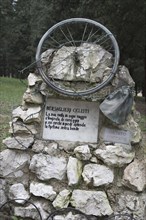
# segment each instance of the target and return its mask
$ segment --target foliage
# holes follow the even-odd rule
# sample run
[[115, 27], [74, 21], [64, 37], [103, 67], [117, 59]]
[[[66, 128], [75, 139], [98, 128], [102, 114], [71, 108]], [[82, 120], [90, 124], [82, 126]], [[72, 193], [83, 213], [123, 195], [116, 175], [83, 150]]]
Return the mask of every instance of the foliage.
[[120, 47], [121, 55], [121, 60], [120, 62], [128, 67], [133, 78], [140, 89], [142, 89], [144, 80], [144, 61], [145, 39], [145, 10], [146, 2], [143, 0], [130, 0], [126, 1], [116, 0], [63, 0], [16, 0], [7, 0], [1, 1], [0, 12], [0, 19], [1, 21], [0, 26], [1, 30], [0, 37], [1, 42], [0, 61], [1, 62], [0, 71], [0, 76], [7, 76], [11, 75], [17, 77], [19, 76], [18, 70], [22, 69], [32, 62], [34, 61], [36, 48], [41, 36], [54, 24], [64, 19], [75, 17], [83, 17], [95, 20], [101, 23], [111, 30], [116, 37]]

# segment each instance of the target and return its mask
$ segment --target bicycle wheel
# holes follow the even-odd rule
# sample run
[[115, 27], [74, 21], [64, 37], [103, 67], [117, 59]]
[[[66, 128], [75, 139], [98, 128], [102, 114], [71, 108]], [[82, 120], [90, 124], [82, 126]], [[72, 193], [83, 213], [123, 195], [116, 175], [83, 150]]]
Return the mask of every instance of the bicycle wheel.
[[[105, 27], [101, 24], [95, 21], [89, 19], [81, 18], [72, 18], [60, 22], [51, 27], [43, 36], [40, 41], [37, 48], [36, 53], [36, 61], [38, 70], [42, 78], [46, 83], [49, 86], [56, 91], [65, 95], [76, 96], [80, 96], [89, 95], [101, 89], [109, 83], [113, 78], [116, 73], [119, 61], [119, 48], [116, 40], [112, 33]], [[42, 53], [47, 55], [49, 58], [46, 64], [43, 63], [45, 55], [43, 57]], [[108, 75], [104, 78], [104, 72], [109, 71]], [[103, 71], [102, 67], [103, 63], [106, 63], [104, 71]], [[99, 57], [103, 57], [102, 58], [99, 63]]]
[[[17, 199], [13, 199], [9, 200], [3, 204], [0, 208], [0, 218], [2, 213], [3, 220], [5, 216], [6, 217], [10, 217], [10, 219], [17, 219], [16, 215], [17, 217], [17, 211], [19, 214], [19, 210], [20, 208], [20, 210], [24, 208], [24, 211], [26, 207], [26, 210], [30, 208], [30, 210], [33, 210], [33, 214], [32, 215], [35, 215], [37, 219], [42, 220], [43, 220], [40, 212], [36, 205], [33, 202], [29, 201], [28, 201], [24, 199], [19, 199], [19, 198]], [[25, 217], [31, 218], [31, 214], [31, 212], [29, 217], [28, 216], [21, 217], [21, 220], [25, 220], [27, 218]], [[18, 213], [18, 217], [19, 215]], [[26, 212], [27, 214], [27, 211]]]

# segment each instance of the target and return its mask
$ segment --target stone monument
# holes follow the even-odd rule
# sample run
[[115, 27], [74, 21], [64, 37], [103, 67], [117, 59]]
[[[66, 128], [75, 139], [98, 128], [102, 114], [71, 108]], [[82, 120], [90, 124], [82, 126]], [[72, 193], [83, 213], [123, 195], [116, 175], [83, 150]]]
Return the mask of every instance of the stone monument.
[[[132, 214], [138, 220], [144, 220], [144, 214], [146, 203], [146, 174], [144, 157], [141, 161], [139, 156], [141, 136], [141, 132], [137, 122], [136, 113], [134, 102], [130, 112], [127, 116], [124, 124], [117, 124], [112, 121], [103, 114], [99, 108], [104, 99], [122, 85], [134, 87], [134, 82], [131, 77], [128, 70], [125, 66], [118, 66], [117, 74], [113, 78], [105, 87], [98, 91], [88, 95], [80, 96], [69, 96], [56, 92], [46, 84], [37, 71], [29, 74], [28, 79], [28, 87], [23, 96], [22, 104], [12, 112], [12, 120], [10, 123], [10, 136], [3, 141], [6, 147], [0, 154], [0, 160], [1, 166], [0, 170], [1, 192], [0, 206], [9, 199], [17, 199], [21, 198], [33, 202], [39, 209], [43, 218], [46, 219], [50, 212], [61, 208], [72, 207], [76, 208], [89, 215], [101, 218], [116, 213], [127, 213]], [[110, 64], [113, 56], [97, 46], [96, 57], [94, 45], [83, 44], [81, 48], [77, 47], [82, 68], [78, 66], [76, 73], [72, 72], [70, 67], [73, 65], [73, 59], [68, 59], [51, 70], [50, 76], [55, 78], [55, 82], [64, 83], [66, 87], [73, 86], [76, 91], [86, 87], [86, 83], [91, 83], [100, 82], [109, 76]], [[39, 218], [31, 205], [26, 206], [18, 200], [14, 205], [14, 214], [23, 218], [28, 217], [35, 220]], [[62, 47], [53, 54], [51, 65], [55, 66], [60, 58], [64, 57], [74, 49], [68, 46], [67, 51]], [[42, 59], [42, 65], [46, 72], [50, 70], [50, 60], [51, 52], [48, 50], [41, 55]], [[57, 73], [59, 67], [63, 69], [59, 75]], [[90, 47], [90, 53], [85, 49]], [[93, 75], [93, 69], [96, 69]]]

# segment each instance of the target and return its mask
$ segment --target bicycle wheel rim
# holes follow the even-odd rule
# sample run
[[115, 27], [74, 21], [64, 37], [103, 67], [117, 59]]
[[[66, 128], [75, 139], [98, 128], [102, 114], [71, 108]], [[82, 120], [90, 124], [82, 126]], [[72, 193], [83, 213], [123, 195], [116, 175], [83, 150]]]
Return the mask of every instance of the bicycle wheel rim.
[[[60, 22], [51, 27], [42, 37], [38, 45], [36, 52], [36, 58], [37, 68], [42, 78], [46, 83], [46, 84], [57, 92], [65, 95], [72, 96], [84, 96], [89, 95], [98, 91], [107, 85], [108, 85], [111, 80], [112, 80], [116, 73], [119, 61], [120, 54], [118, 45], [116, 40], [112, 33], [104, 26], [101, 24], [95, 21], [89, 19], [81, 18], [71, 18], [73, 19], [68, 19]], [[42, 47], [44, 43], [48, 38], [56, 29], [64, 26], [65, 25], [74, 23], [78, 23], [79, 22], [88, 23], [97, 27], [104, 31], [109, 37], [113, 45], [114, 51], [114, 61], [111, 72], [109, 76], [105, 81], [98, 84], [94, 88], [90, 88], [84, 91], [78, 91], [76, 92], [63, 89], [57, 86], [49, 80], [49, 79], [44, 72], [42, 66], [41, 59]]]

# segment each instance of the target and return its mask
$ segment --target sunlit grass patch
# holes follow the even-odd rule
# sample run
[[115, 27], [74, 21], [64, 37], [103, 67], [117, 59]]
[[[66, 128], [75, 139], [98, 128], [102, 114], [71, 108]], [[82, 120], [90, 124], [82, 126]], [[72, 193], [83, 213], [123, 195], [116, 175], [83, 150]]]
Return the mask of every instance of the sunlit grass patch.
[[9, 134], [8, 132], [9, 128], [9, 123], [11, 119], [12, 111], [15, 108], [21, 104], [23, 93], [25, 92], [26, 88], [21, 82], [19, 79], [10, 78], [4, 77], [0, 77], [0, 149], [2, 150], [4, 147], [2, 143], [2, 140], [6, 138]]

